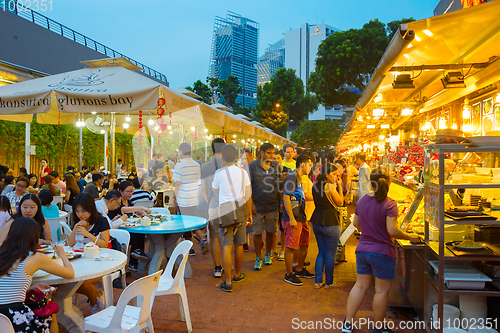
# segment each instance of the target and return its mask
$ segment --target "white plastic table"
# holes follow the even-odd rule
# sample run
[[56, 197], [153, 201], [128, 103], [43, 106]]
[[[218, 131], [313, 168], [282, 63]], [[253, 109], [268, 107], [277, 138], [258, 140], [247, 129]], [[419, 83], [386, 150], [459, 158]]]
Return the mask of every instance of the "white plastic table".
[[33, 283], [43, 282], [57, 287], [56, 292], [52, 295], [52, 299], [58, 304], [60, 310], [57, 314], [57, 321], [71, 333], [80, 333], [83, 331], [84, 317], [79, 308], [72, 304], [72, 298], [76, 291], [85, 280], [103, 276], [118, 270], [125, 266], [127, 259], [126, 255], [119, 251], [108, 249], [100, 249], [100, 254], [108, 253], [109, 259], [99, 261], [92, 259], [86, 259], [83, 257], [69, 261], [73, 267], [75, 275], [73, 279], [66, 279], [52, 275], [38, 278], [33, 278]]
[[[145, 234], [152, 243], [151, 250], [146, 254], [150, 258], [148, 275], [159, 271], [163, 258], [170, 256], [176, 244], [177, 240], [184, 232], [201, 229], [207, 225], [207, 220], [203, 218], [195, 216], [177, 215], [170, 215], [166, 221], [162, 221], [159, 225], [153, 225], [149, 227], [121, 228], [129, 231], [130, 233]], [[143, 275], [147, 263], [143, 261], [139, 261], [137, 272]], [[188, 260], [185, 270], [185, 277], [188, 278], [192, 277], [192, 270]]]

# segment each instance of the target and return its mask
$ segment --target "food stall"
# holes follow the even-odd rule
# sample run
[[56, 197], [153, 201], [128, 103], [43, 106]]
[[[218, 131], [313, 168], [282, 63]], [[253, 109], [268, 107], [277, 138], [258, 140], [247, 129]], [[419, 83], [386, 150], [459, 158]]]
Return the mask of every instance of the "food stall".
[[[500, 1], [493, 1], [459, 11], [402, 25], [377, 66], [366, 89], [356, 104], [355, 111], [336, 148], [340, 154], [351, 156], [364, 151], [373, 167], [384, 164], [391, 172], [393, 180], [389, 195], [398, 202], [401, 229], [422, 234], [424, 242], [415, 246], [404, 241], [398, 241], [397, 283], [393, 283], [394, 294], [402, 295], [393, 304], [412, 304], [420, 318], [426, 322], [428, 331], [441, 332], [445, 325], [468, 330], [470, 322], [498, 318], [500, 285], [495, 279], [500, 276], [500, 250], [496, 243], [500, 238], [500, 137], [500, 22]], [[442, 324], [438, 327], [432, 324], [438, 321]]]

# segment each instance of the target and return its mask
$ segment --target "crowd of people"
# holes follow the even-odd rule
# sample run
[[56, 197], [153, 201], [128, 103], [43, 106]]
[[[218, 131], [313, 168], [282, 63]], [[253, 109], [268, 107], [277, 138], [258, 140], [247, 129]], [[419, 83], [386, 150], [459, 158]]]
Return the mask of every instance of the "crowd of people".
[[[394, 277], [395, 254], [392, 238], [403, 238], [418, 242], [418, 237], [402, 232], [396, 224], [398, 211], [395, 201], [387, 197], [391, 177], [383, 167], [370, 169], [363, 154], [358, 154], [354, 160], [327, 151], [323, 156], [288, 144], [279, 150], [269, 143], [262, 144], [255, 155], [245, 150], [238, 159], [238, 149], [217, 137], [211, 144], [213, 158], [205, 163], [192, 159], [190, 143], [181, 143], [177, 163], [171, 158], [164, 162], [160, 153], [154, 154], [146, 169], [142, 166], [126, 171], [126, 166], [119, 158], [115, 173], [83, 167], [80, 172], [69, 166], [61, 181], [58, 171], [51, 171], [46, 160], [42, 160], [39, 174], [28, 174], [22, 167], [17, 178], [13, 177], [12, 170], [0, 166], [0, 223], [0, 292], [14, 289], [20, 293], [0, 299], [0, 311], [13, 320], [18, 313], [27, 318], [34, 318], [30, 309], [23, 305], [28, 288], [47, 288], [31, 284], [31, 276], [38, 268], [67, 278], [73, 274], [71, 266], [58, 246], [53, 247], [63, 260], [63, 267], [55, 267], [45, 260], [32, 264], [40, 256], [36, 249], [39, 245], [53, 244], [47, 218], [57, 217], [60, 209], [51, 204], [54, 197], [63, 194], [63, 208], [72, 214], [73, 230], [67, 241], [73, 247], [77, 234], [103, 248], [112, 247], [109, 230], [120, 227], [131, 214], [148, 214], [152, 211], [140, 202], [157, 202], [156, 189], [173, 186], [175, 214], [205, 217], [208, 221], [208, 228], [184, 233], [183, 239], [198, 238], [203, 255], [210, 251], [214, 266], [213, 277], [222, 279], [220, 290], [233, 292], [233, 284], [247, 279], [242, 271], [243, 253], [253, 247], [255, 254], [254, 270], [259, 271], [277, 261], [284, 261], [284, 281], [295, 286], [303, 285], [302, 279], [314, 279], [314, 288], [337, 288], [341, 286], [334, 278], [335, 259], [341, 233], [348, 222], [347, 206], [353, 199], [351, 179], [359, 176], [359, 197], [354, 214], [353, 225], [362, 232], [356, 251], [358, 277], [347, 302], [347, 315], [342, 332], [350, 332], [355, 315], [374, 276], [375, 280], [374, 320], [383, 320], [387, 304], [387, 295]], [[97, 278], [83, 283], [78, 292], [88, 296], [92, 314], [103, 308], [102, 292], [95, 289]], [[150, 260], [144, 252], [145, 238], [139, 234], [131, 234], [131, 254], [129, 269], [136, 271], [138, 260]], [[311, 264], [307, 259], [310, 237], [310, 225], [315, 236], [318, 249], [313, 271], [306, 268]], [[48, 329], [55, 316], [42, 321], [23, 321], [22, 325], [34, 325], [34, 331]], [[22, 235], [22, 227], [31, 232]]]

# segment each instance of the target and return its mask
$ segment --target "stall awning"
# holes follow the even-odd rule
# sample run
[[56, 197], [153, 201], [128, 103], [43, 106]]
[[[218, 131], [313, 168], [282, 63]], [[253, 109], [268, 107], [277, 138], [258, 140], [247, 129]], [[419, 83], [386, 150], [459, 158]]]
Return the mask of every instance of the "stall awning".
[[[368, 129], [367, 125], [375, 122], [372, 115], [373, 108], [382, 107], [385, 111], [384, 116], [375, 121], [379, 124], [388, 123], [399, 125], [408, 118], [400, 116], [402, 107], [409, 106], [415, 110], [414, 114], [431, 110], [465, 96], [498, 80], [500, 75], [500, 60], [496, 60], [500, 53], [500, 1], [493, 1], [470, 8], [405, 24], [406, 30], [414, 32], [415, 38], [403, 49], [393, 40], [383, 56], [396, 52], [398, 55], [391, 63], [379, 64], [372, 79], [359, 100], [352, 118], [336, 149], [340, 150], [359, 144], [360, 138], [368, 138], [375, 135], [379, 128]], [[441, 80], [449, 70], [421, 70], [416, 66], [429, 65], [456, 65], [486, 63], [484, 68], [472, 67], [461, 70], [465, 76], [466, 88], [444, 89]], [[394, 89], [392, 85], [397, 75], [404, 73], [414, 77], [414, 89]], [[398, 71], [391, 71], [391, 67], [400, 67]]]

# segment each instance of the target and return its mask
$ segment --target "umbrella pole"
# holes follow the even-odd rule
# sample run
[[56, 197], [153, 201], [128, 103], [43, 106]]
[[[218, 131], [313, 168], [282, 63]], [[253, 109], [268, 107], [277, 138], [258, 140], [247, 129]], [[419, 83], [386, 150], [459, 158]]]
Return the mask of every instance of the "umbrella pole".
[[83, 127], [79, 127], [79, 170], [82, 170], [82, 160], [83, 154], [82, 137]]
[[26, 123], [25, 126], [25, 167], [27, 171], [27, 174], [30, 174], [30, 149], [30, 123]]
[[108, 153], [107, 155], [108, 149], [108, 131], [106, 130], [104, 134], [104, 166], [105, 170], [108, 170]]
[[111, 125], [110, 130], [111, 134], [111, 138], [110, 151], [111, 149], [110, 169], [111, 171], [115, 170], [114, 166], [115, 150], [115, 114], [113, 111], [111, 114]]

